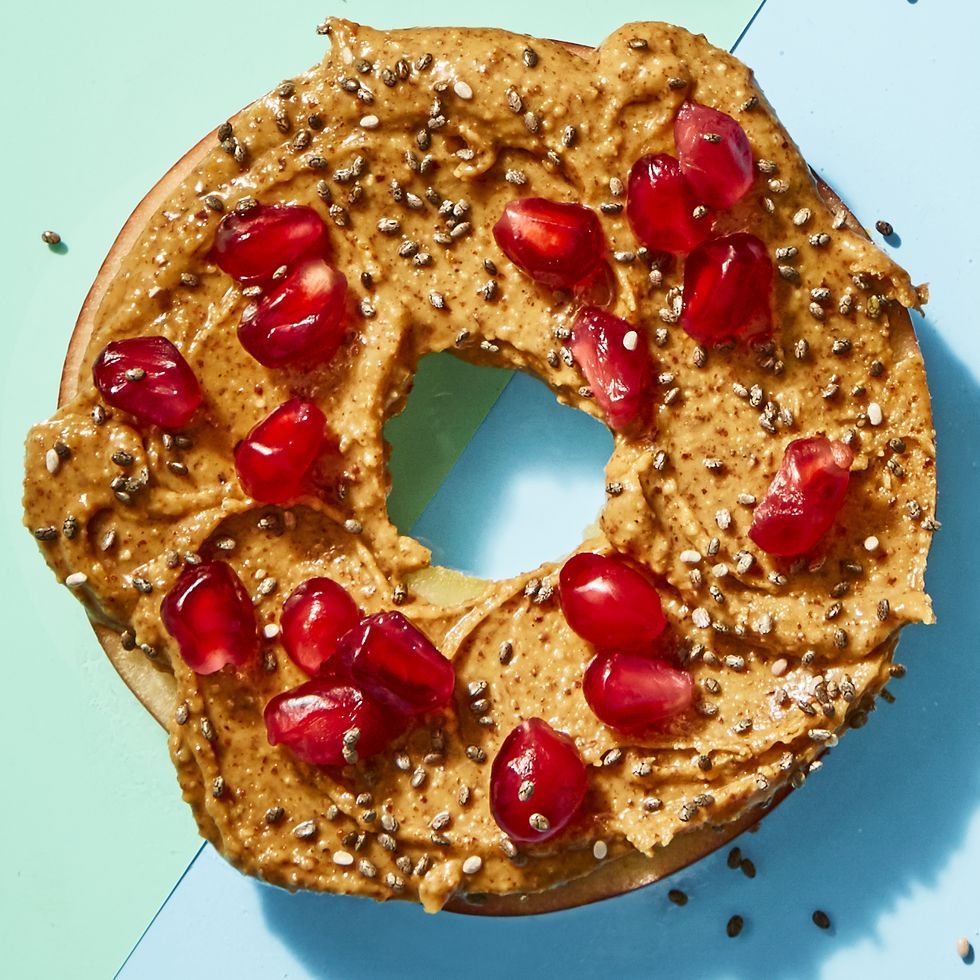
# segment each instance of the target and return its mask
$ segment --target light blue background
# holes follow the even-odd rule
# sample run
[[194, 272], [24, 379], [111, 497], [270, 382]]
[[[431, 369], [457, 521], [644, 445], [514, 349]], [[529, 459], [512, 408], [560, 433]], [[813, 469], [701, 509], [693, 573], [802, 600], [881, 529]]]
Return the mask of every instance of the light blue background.
[[[819, 3], [769, 0], [738, 47], [808, 158], [868, 224], [886, 217], [897, 231], [888, 248], [933, 291], [927, 317], [917, 325], [931, 380], [939, 440], [941, 521], [928, 576], [940, 625], [910, 629], [899, 647], [910, 677], [891, 686], [899, 701], [882, 705], [864, 730], [849, 735], [805, 786], [739, 843], [759, 868], [755, 881], [727, 868], [720, 853], [662, 885], [598, 905], [530, 920], [485, 920], [427, 916], [414, 907], [308, 894], [292, 896], [240, 877], [205, 848], [122, 971], [125, 978], [191, 975], [378, 977], [625, 976], [729, 978], [967, 977], [974, 967], [959, 960], [953, 947], [961, 934], [976, 942], [980, 925], [980, 714], [976, 705], [980, 678], [977, 537], [977, 453], [980, 446], [980, 349], [976, 329], [976, 226], [977, 126], [973, 103], [980, 91], [976, 38], [980, 35], [980, 8], [970, 1], [824, 0]], [[549, 407], [531, 382], [513, 382], [417, 527], [443, 558], [486, 575], [513, 570], [502, 553], [539, 559], [574, 542], [554, 537], [554, 523], [521, 502], [542, 492], [537, 456], [526, 455], [526, 433], [515, 439], [523, 454], [508, 452], [509, 420], [530, 410], [541, 435], [536, 448], [578, 436], [582, 454], [570, 464], [548, 457], [547, 486], [564, 488], [576, 502], [567, 519], [585, 523], [594, 515], [608, 440]], [[500, 548], [479, 529], [481, 512], [505, 530], [507, 548]], [[747, 919], [742, 937], [726, 939], [724, 922], [736, 911]], [[668, 904], [665, 890], [676, 885], [692, 896], [685, 909]], [[818, 906], [831, 914], [835, 926], [823, 933], [809, 919]]]

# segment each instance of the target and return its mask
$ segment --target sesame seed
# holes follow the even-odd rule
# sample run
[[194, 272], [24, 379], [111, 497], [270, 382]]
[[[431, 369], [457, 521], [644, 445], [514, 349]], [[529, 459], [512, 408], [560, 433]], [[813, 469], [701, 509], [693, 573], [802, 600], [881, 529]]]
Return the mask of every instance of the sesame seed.
[[371, 130], [377, 128], [380, 123], [379, 116], [372, 114], [362, 116], [359, 123], [362, 128]]
[[867, 414], [868, 420], [871, 425], [876, 427], [882, 424], [883, 418], [883, 413], [880, 405], [876, 402], [871, 402], [868, 407]]
[[45, 466], [49, 474], [53, 475], [57, 473], [61, 465], [61, 460], [57, 452], [54, 448], [49, 448], [45, 454]]
[[873, 552], [879, 548], [880, 543], [877, 536], [871, 535], [865, 539], [863, 545], [866, 551]]
[[471, 875], [475, 875], [482, 869], [483, 863], [483, 859], [477, 855], [471, 855], [465, 859], [462, 865], [462, 870], [464, 874]]
[[604, 841], [600, 840], [595, 842], [593, 846], [593, 855], [595, 859], [600, 861], [605, 859], [608, 854], [608, 846]]
[[454, 84], [453, 89], [456, 95], [460, 98], [466, 100], [472, 99], [473, 95], [472, 87], [464, 81], [460, 80]]
[[956, 948], [957, 955], [962, 959], [966, 960], [970, 956], [972, 949], [970, 942], [965, 936], [961, 936], [957, 941]]
[[625, 333], [622, 340], [623, 346], [626, 350], [632, 351], [636, 349], [638, 344], [638, 333], [634, 330], [630, 330]]
[[64, 584], [70, 588], [74, 588], [82, 585], [87, 582], [87, 575], [83, 572], [74, 572], [65, 577]]
[[773, 662], [770, 669], [773, 676], [780, 677], [786, 673], [788, 669], [788, 661], [784, 658], [780, 658]]
[[684, 563], [693, 565], [697, 564], [701, 561], [702, 557], [698, 551], [692, 549], [688, 549], [681, 552], [679, 556], [680, 561]]
[[794, 225], [799, 226], [805, 225], [811, 217], [812, 213], [810, 209], [805, 207], [798, 210], [793, 216], [792, 220]]

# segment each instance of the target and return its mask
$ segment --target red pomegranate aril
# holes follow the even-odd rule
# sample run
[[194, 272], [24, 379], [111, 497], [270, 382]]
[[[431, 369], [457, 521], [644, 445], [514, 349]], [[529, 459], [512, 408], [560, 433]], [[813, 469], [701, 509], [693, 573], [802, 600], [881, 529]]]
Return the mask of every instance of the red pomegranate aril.
[[610, 652], [597, 655], [587, 667], [583, 682], [583, 693], [588, 704], [600, 721], [612, 728], [627, 734], [643, 732], [687, 710], [693, 701], [693, 683], [690, 674], [660, 660], [632, 653]]
[[559, 575], [559, 593], [563, 614], [571, 629], [588, 642], [604, 648], [633, 651], [648, 648], [660, 636], [666, 625], [658, 592], [640, 572], [619, 557], [583, 552], [570, 557], [564, 564]]
[[667, 154], [643, 156], [635, 162], [629, 174], [627, 198], [627, 217], [638, 240], [649, 249], [676, 254], [689, 252], [712, 232], [714, 215], [709, 211], [699, 217], [695, 216], [699, 201], [675, 158]]
[[281, 281], [273, 286], [258, 303], [246, 309], [238, 328], [238, 337], [243, 346], [256, 360], [268, 367], [299, 366], [305, 367], [328, 361], [338, 349], [344, 333], [347, 291], [346, 279], [340, 272], [321, 258], [306, 258]]
[[569, 346], [587, 381], [597, 405], [601, 408], [610, 427], [616, 430], [624, 428], [635, 420], [643, 407], [653, 380], [653, 370], [648, 346], [642, 330], [611, 314], [595, 307], [583, 307], [574, 320]]
[[329, 245], [326, 226], [320, 216], [310, 206], [274, 204], [256, 206], [244, 211], [235, 211], [226, 215], [218, 225], [211, 257], [222, 270], [240, 283], [246, 284], [269, 281], [278, 268], [291, 266], [300, 257], [308, 256], [329, 257]]
[[675, 120], [674, 133], [680, 167], [701, 203], [719, 209], [730, 208], [745, 195], [753, 183], [754, 173], [752, 149], [745, 132], [737, 121], [722, 111], [687, 100], [681, 107]]
[[187, 425], [202, 402], [202, 393], [193, 371], [176, 347], [163, 336], [145, 336], [110, 343], [98, 354], [93, 366], [93, 377], [95, 384], [106, 403], [129, 413], [140, 423], [157, 425], [169, 429], [177, 429]]
[[766, 494], [754, 510], [753, 519], [748, 533], [752, 541], [767, 554], [783, 557], [796, 557], [810, 552], [828, 532], [844, 502], [848, 488], [853, 454], [844, 443], [820, 436], [791, 441], [786, 447], [781, 465]]
[[733, 341], [747, 342], [764, 339], [772, 334], [771, 296], [773, 277], [773, 265], [763, 242], [755, 236], [747, 233], [736, 233], [702, 243], [687, 257], [684, 273], [684, 299], [680, 322], [685, 331], [698, 342], [707, 345], [718, 345]]
[[282, 642], [290, 659], [312, 677], [335, 655], [340, 638], [360, 621], [362, 615], [355, 602], [343, 587], [327, 577], [316, 577], [304, 581], [292, 592], [283, 605], [280, 621]]
[[493, 228], [494, 238], [505, 255], [533, 280], [549, 287], [570, 289], [596, 271], [604, 260], [605, 243], [598, 217], [589, 207], [537, 198], [525, 198], [509, 202]]
[[[339, 766], [375, 755], [407, 727], [406, 719], [386, 711], [366, 697], [358, 688], [343, 681], [323, 678], [316, 678], [272, 698], [265, 708], [264, 717], [268, 741], [272, 746], [284, 744], [299, 758], [313, 765]], [[351, 743], [345, 752], [345, 734]], [[356, 736], [349, 735], [355, 728]]]
[[556, 731], [541, 718], [531, 718], [518, 726], [506, 737], [493, 761], [490, 780], [490, 807], [495, 822], [512, 840], [525, 843], [543, 842], [560, 833], [573, 818], [581, 805], [587, 790], [587, 772], [571, 737]]
[[182, 574], [161, 603], [161, 615], [164, 626], [177, 642], [182, 659], [196, 674], [212, 674], [228, 665], [242, 667], [256, 658], [258, 650], [258, 633], [252, 600], [233, 568], [223, 561], [212, 561], [189, 567]]
[[342, 637], [338, 646], [337, 659], [355, 683], [372, 699], [402, 714], [417, 715], [445, 707], [452, 699], [455, 683], [455, 673], [452, 665], [420, 630], [398, 611], [370, 615]]
[[235, 463], [239, 482], [247, 494], [262, 503], [283, 503], [303, 494], [309, 474], [327, 441], [326, 418], [315, 404], [299, 399], [292, 399], [277, 408], [255, 426], [235, 449]]

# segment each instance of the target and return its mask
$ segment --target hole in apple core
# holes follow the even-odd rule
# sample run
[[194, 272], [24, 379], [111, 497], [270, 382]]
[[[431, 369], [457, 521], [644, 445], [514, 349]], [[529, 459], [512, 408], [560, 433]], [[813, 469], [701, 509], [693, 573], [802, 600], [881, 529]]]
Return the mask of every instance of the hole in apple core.
[[401, 533], [411, 534], [432, 550], [432, 563], [486, 579], [507, 578], [569, 553], [582, 541], [587, 528], [594, 524], [605, 501], [604, 467], [613, 449], [612, 435], [603, 424], [581, 411], [560, 405], [548, 387], [534, 377], [501, 369], [473, 366], [446, 353], [422, 358], [404, 412], [386, 423], [384, 434], [392, 447], [389, 464], [392, 481], [388, 512]]

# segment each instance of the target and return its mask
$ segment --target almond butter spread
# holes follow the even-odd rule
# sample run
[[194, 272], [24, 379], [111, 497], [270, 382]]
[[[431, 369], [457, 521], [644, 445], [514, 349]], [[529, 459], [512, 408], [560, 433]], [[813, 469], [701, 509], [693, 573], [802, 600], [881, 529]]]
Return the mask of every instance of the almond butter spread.
[[[693, 827], [724, 824], [804, 779], [810, 765], [848, 724], [861, 724], [888, 675], [899, 628], [933, 619], [922, 581], [934, 522], [935, 452], [923, 363], [905, 309], [921, 302], [906, 273], [872, 245], [843, 209], [821, 190], [742, 63], [680, 29], [661, 24], [627, 24], [591, 53], [493, 30], [446, 29], [381, 32], [333, 20], [324, 62], [235, 115], [140, 230], [104, 295], [68, 401], [27, 442], [26, 520], [58, 579], [75, 590], [100, 628], [120, 634], [122, 656], [144, 658], [172, 694], [169, 743], [181, 786], [204, 834], [236, 867], [282, 886], [415, 899], [434, 910], [458, 893], [530, 892], [576, 878], [635, 849], [650, 855]], [[582, 674], [594, 651], [565, 622], [555, 591], [559, 561], [510, 580], [475, 584], [453, 600], [423, 575], [429, 552], [389, 523], [383, 421], [403, 408], [419, 358], [432, 351], [534, 373], [564, 402], [603, 417], [563, 339], [577, 308], [569, 294], [535, 285], [501, 254], [490, 231], [509, 200], [531, 195], [593, 207], [609, 245], [616, 315], [636, 325], [657, 366], [649, 426], [618, 432], [606, 473], [609, 495], [589, 550], [623, 553], [652, 570], [696, 691], [694, 707], [649, 738], [626, 738], [600, 723], [582, 697]], [[366, 613], [398, 608], [451, 660], [457, 676], [454, 709], [413, 728], [379, 755], [340, 769], [311, 766], [267, 740], [262, 711], [272, 697], [306, 679], [281, 649], [276, 630], [283, 598], [310, 576], [327, 576], [344, 585]], [[622, 182], [638, 156], [674, 151], [672, 121], [689, 97], [734, 116], [748, 135], [758, 172], [749, 193], [717, 219], [716, 234], [749, 231], [764, 241], [775, 265], [772, 343], [703, 351], [677, 324], [684, 260], [656, 267], [626, 222]], [[252, 298], [209, 260], [216, 225], [244, 199], [309, 204], [328, 221], [334, 262], [351, 284], [352, 306], [345, 343], [328, 365], [308, 370], [263, 367], [241, 347], [235, 329]], [[507, 733], [532, 715], [571, 735], [590, 772], [586, 801], [567, 831], [544, 845], [515, 847], [496, 826], [487, 803], [490, 763]], [[845, 442], [855, 454], [847, 497], [818, 561], [786, 563], [754, 549], [746, 531], [791, 439], [818, 434]], [[185, 564], [204, 557], [230, 562], [252, 596], [263, 640], [258, 663], [201, 677], [188, 669], [161, 623], [160, 604]], [[338, 439], [343, 468], [332, 492], [280, 507], [256, 505], [235, 479], [234, 446], [271, 410], [295, 395], [316, 403]], [[108, 341], [160, 333], [179, 348], [200, 382], [205, 405], [180, 433], [135, 426], [125, 411], [106, 410], [91, 379], [92, 362]]]

